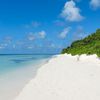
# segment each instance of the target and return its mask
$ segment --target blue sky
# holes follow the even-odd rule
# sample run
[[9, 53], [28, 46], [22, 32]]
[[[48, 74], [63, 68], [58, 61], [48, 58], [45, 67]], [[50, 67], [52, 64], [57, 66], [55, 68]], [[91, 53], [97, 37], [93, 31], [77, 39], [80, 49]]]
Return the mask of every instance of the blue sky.
[[91, 33], [95, 32], [96, 28], [100, 28], [100, 0], [3, 0], [1, 1], [0, 2], [0, 54], [9, 53], [58, 53], [64, 48], [68, 46], [72, 43], [72, 41], [83, 38]]

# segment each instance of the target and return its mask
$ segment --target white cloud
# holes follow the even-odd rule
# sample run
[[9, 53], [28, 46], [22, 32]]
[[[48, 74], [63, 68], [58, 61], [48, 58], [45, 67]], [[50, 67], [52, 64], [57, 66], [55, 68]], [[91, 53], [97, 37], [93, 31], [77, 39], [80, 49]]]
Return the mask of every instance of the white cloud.
[[29, 46], [26, 48], [30, 49], [33, 49], [33, 46]]
[[28, 34], [28, 40], [33, 41], [35, 38], [34, 34], [31, 32]]
[[28, 33], [27, 38], [29, 41], [33, 41], [39, 39], [44, 39], [46, 36], [46, 32], [45, 31], [42, 31], [34, 33], [32, 32]]
[[5, 47], [9, 45], [7, 43], [3, 43], [2, 42], [1, 46]]
[[60, 20], [55, 20], [54, 23], [56, 26], [64, 26], [65, 24], [66, 23]]
[[0, 49], [3, 49], [7, 46], [5, 44], [0, 44]]
[[0, 46], [0, 49], [4, 49], [5, 47]]
[[72, 0], [71, 1], [67, 1], [65, 4], [64, 8], [61, 14], [62, 17], [67, 21], [67, 20], [72, 22], [76, 21], [80, 21], [84, 18], [80, 13], [80, 9], [77, 7], [76, 6], [75, 2]]
[[73, 41], [82, 39], [82, 38], [86, 37], [87, 34], [86, 33], [83, 27], [81, 26], [77, 26], [77, 27], [73, 34]]
[[51, 48], [55, 48], [56, 47], [54, 43], [51, 43], [49, 47]]
[[41, 25], [39, 22], [34, 21], [30, 24], [34, 27], [37, 27]]
[[39, 37], [43, 39], [46, 37], [46, 32], [45, 31], [41, 31], [40, 33], [39, 31]]
[[60, 34], [59, 37], [62, 39], [66, 38], [67, 35], [71, 29], [71, 27], [69, 27], [65, 28]]
[[40, 26], [41, 24], [41, 23], [36, 21], [32, 21], [30, 24], [26, 24], [25, 27], [28, 28], [36, 28]]
[[4, 36], [4, 41], [7, 43], [11, 43], [12, 39], [12, 37], [10, 36], [6, 36], [5, 38]]
[[100, 8], [100, 0], [91, 0], [90, 4], [93, 9], [95, 9]]

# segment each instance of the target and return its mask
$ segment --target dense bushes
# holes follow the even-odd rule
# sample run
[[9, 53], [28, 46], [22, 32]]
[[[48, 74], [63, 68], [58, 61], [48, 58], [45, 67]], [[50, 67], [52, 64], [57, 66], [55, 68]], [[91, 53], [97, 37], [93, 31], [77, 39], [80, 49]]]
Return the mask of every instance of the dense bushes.
[[92, 54], [97, 54], [100, 58], [100, 30], [99, 28], [96, 32], [91, 35], [90, 35], [87, 37], [81, 40], [78, 40], [72, 43], [71, 46], [66, 48], [62, 50], [62, 53], [69, 53], [67, 54], [71, 53], [73, 55], [80, 54], [78, 55], [85, 54], [89, 55]]

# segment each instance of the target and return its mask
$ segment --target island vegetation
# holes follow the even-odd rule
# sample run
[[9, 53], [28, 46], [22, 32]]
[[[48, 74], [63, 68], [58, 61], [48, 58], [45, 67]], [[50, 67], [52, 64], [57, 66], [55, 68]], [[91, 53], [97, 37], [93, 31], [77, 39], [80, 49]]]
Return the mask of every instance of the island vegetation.
[[71, 44], [72, 45], [68, 47], [63, 49], [62, 52], [62, 54], [66, 53], [74, 55], [75, 55], [79, 54], [77, 55], [85, 54], [90, 55], [95, 54], [100, 57], [100, 29], [96, 29], [98, 30], [94, 33], [90, 35], [83, 39], [79, 40], [77, 40]]

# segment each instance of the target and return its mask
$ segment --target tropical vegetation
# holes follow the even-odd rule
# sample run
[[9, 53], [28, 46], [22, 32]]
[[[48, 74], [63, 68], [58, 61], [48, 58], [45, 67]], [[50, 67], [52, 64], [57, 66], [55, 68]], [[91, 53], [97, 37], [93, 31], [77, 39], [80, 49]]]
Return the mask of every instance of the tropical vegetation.
[[89, 55], [96, 54], [100, 57], [100, 30], [99, 28], [96, 32], [83, 39], [79, 40], [76, 41], [71, 44], [72, 45], [68, 47], [63, 49], [62, 52], [62, 54], [66, 53], [74, 55], [75, 55], [79, 54], [77, 55], [85, 54]]

